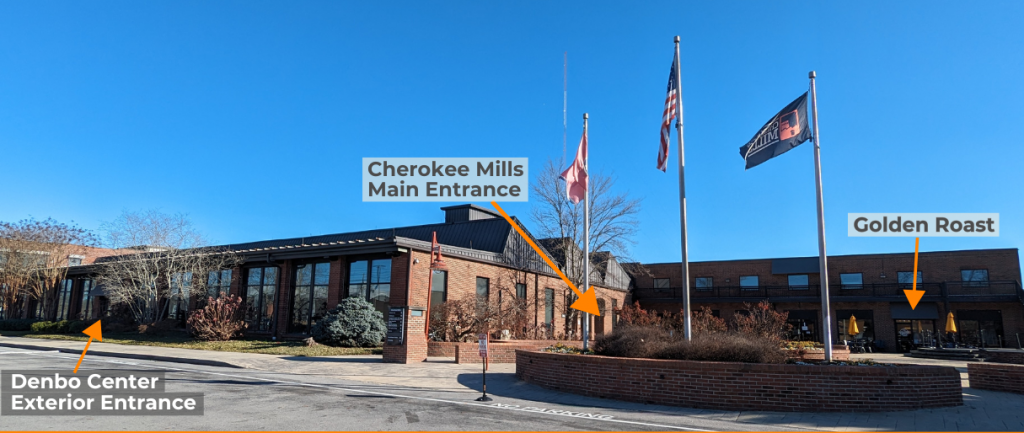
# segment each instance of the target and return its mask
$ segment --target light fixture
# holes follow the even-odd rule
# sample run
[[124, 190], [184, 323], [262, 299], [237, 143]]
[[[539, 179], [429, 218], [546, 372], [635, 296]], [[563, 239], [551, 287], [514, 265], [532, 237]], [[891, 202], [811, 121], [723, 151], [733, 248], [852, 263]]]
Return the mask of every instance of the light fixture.
[[414, 259], [413, 263], [414, 265], [419, 264], [419, 259]]

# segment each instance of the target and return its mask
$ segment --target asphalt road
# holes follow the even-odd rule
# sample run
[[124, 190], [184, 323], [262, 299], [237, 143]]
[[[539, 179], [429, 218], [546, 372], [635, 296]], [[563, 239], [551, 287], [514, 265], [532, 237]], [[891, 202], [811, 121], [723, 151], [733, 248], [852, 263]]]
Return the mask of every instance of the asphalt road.
[[[102, 370], [121, 369], [166, 371], [166, 392], [203, 392], [205, 396], [205, 415], [199, 416], [0, 416], [0, 430], [11, 430], [376, 430], [518, 430], [522, 431], [613, 430], [678, 430], [682, 431], [771, 429], [772, 426], [732, 422], [663, 411], [624, 410], [610, 406], [604, 408], [582, 399], [578, 404], [560, 404], [497, 396], [491, 403], [478, 403], [463, 394], [457, 398], [423, 389], [339, 380], [326, 377], [172, 363], [128, 360], [87, 355], [81, 370]], [[17, 349], [0, 348], [0, 369], [72, 370], [78, 360], [75, 355]]]

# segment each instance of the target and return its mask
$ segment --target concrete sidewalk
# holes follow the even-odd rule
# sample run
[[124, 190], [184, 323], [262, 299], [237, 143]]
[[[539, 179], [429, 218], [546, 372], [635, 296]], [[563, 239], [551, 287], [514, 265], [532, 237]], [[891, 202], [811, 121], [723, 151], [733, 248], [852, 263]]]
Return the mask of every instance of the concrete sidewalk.
[[[789, 413], [720, 411], [679, 408], [595, 399], [548, 390], [519, 381], [514, 377], [515, 364], [492, 364], [488, 372], [488, 392], [496, 396], [528, 401], [554, 403], [572, 407], [581, 403], [654, 416], [682, 416], [749, 424], [753, 426], [768, 426], [773, 430], [791, 430], [808, 429], [838, 431], [1024, 431], [1024, 395], [971, 389], [964, 381], [964, 406], [901, 412], [865, 413]], [[296, 357], [126, 345], [92, 342], [89, 354], [217, 366], [229, 366], [272, 373], [309, 376], [311, 381], [336, 379], [356, 381], [369, 384], [397, 386], [417, 390], [425, 396], [438, 396], [450, 399], [473, 399], [479, 394], [481, 365], [458, 365], [450, 358], [432, 359], [426, 363], [408, 365], [383, 363], [380, 356]], [[20, 337], [0, 337], [0, 346], [26, 348], [79, 354], [84, 347], [84, 342], [36, 339]], [[966, 362], [908, 358], [892, 354], [872, 354], [868, 357], [880, 362], [952, 366], [966, 371]]]

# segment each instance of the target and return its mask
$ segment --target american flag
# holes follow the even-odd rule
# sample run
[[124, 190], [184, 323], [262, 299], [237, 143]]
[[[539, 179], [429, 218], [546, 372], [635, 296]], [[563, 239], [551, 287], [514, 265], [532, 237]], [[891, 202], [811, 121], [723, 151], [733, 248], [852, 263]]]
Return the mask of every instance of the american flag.
[[665, 173], [666, 170], [670, 144], [670, 129], [672, 120], [676, 118], [677, 112], [677, 99], [679, 96], [679, 83], [677, 79], [678, 59], [678, 54], [674, 56], [670, 73], [661, 129], [661, 137], [658, 157], [657, 168]]

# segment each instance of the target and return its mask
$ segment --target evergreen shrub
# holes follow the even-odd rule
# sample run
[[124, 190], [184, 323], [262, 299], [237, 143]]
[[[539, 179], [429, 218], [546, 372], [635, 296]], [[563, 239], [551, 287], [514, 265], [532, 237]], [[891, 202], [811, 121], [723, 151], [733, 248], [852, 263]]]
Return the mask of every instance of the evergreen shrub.
[[312, 327], [311, 335], [316, 342], [327, 345], [342, 347], [373, 347], [381, 345], [386, 335], [386, 326], [382, 313], [376, 310], [373, 305], [360, 298], [350, 297], [341, 301], [337, 307], [331, 310]]

